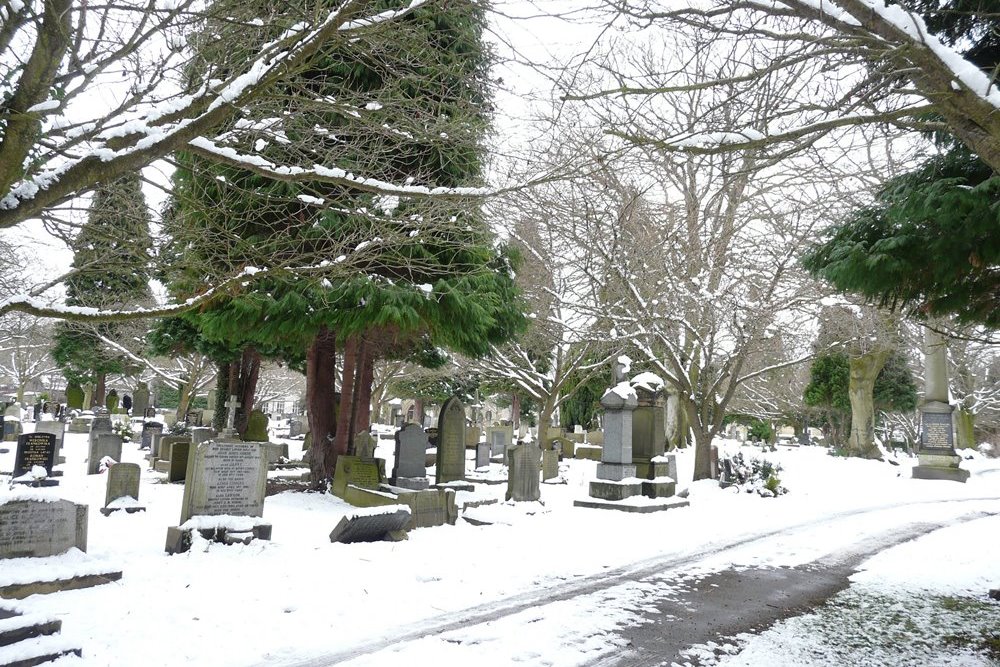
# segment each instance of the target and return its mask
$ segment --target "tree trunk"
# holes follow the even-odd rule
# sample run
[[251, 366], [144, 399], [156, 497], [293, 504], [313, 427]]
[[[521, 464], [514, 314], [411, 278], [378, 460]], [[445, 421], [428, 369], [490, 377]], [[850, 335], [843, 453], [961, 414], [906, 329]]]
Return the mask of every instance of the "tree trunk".
[[103, 373], [96, 376], [95, 388], [91, 400], [91, 409], [98, 407], [105, 408], [106, 380], [106, 374]]
[[236, 394], [241, 405], [237, 411], [236, 428], [242, 439], [245, 434], [247, 428], [250, 412], [252, 411], [259, 374], [261, 359], [259, 354], [253, 346], [247, 346], [241, 355], [239, 392]]
[[873, 393], [876, 378], [889, 357], [889, 351], [878, 351], [850, 357], [849, 361], [850, 371], [848, 392], [852, 411], [851, 428], [845, 452], [849, 456], [856, 456], [864, 458], [880, 458], [881, 454], [874, 440], [874, 427], [875, 413]]
[[516, 436], [520, 428], [520, 419], [521, 403], [519, 394], [515, 392], [512, 395], [512, 406], [511, 410], [512, 416], [512, 424], [515, 435]]
[[696, 413], [697, 407], [694, 402], [686, 398], [680, 398], [686, 409], [685, 413], [688, 421], [696, 425], [694, 429], [695, 459], [693, 480], [712, 479], [711, 452], [712, 436], [704, 429], [699, 427], [698, 417]]
[[418, 424], [422, 427], [424, 426], [424, 419], [425, 415], [424, 410], [424, 404], [423, 399], [418, 398], [414, 400], [414, 422]]
[[177, 422], [186, 420], [186, 414], [189, 408], [191, 399], [191, 384], [189, 380], [179, 387], [179, 402], [175, 415]]
[[543, 401], [539, 412], [538, 433], [538, 444], [543, 450], [549, 448], [548, 435], [548, 431], [551, 425], [553, 416], [555, 409], [554, 402], [555, 404], [554, 396], [550, 395]]
[[954, 412], [954, 419], [956, 434], [956, 440], [957, 448], [976, 448], [974, 428], [975, 424], [975, 414], [960, 405]]
[[375, 351], [371, 342], [361, 341], [358, 361], [356, 365], [356, 377], [352, 418], [351, 439], [355, 434], [371, 429], [371, 403], [372, 387], [374, 380], [374, 371]]
[[334, 444], [336, 433], [336, 404], [335, 391], [336, 369], [336, 337], [325, 325], [319, 331], [307, 351], [306, 368], [306, 396], [307, 410], [312, 442], [310, 453], [312, 479], [315, 484], [332, 477], [335, 467], [337, 454]]
[[351, 420], [353, 413], [353, 403], [355, 380], [355, 370], [357, 361], [359, 342], [357, 336], [351, 336], [345, 343], [343, 362], [343, 372], [341, 386], [341, 393], [337, 417], [335, 441], [335, 456], [348, 453], [351, 442]]
[[211, 426], [217, 433], [221, 433], [225, 427], [227, 418], [225, 403], [228, 399], [228, 395], [231, 364], [227, 362], [225, 363], [219, 363], [217, 368], [216, 391], [216, 395], [215, 406], [208, 406], [214, 410], [213, 418]]

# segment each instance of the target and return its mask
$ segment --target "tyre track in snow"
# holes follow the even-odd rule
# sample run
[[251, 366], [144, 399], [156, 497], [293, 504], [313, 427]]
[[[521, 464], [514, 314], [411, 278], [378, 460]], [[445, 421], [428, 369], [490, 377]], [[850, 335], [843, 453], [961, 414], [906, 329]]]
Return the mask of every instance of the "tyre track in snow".
[[[865, 515], [911, 507], [916, 510], [925, 506], [951, 506], [1000, 500], [1000, 496], [978, 496], [959, 499], [892, 503], [850, 510], [788, 525], [762, 533], [741, 536], [714, 543], [695, 552], [657, 556], [567, 581], [541, 582], [538, 588], [489, 602], [396, 627], [380, 637], [369, 638], [358, 644], [320, 655], [284, 659], [274, 655], [253, 667], [327, 667], [434, 635], [465, 629], [539, 607], [653, 577], [661, 578], [664, 573], [694, 566], [705, 559], [733, 550], [769, 542], [778, 536], [816, 528]], [[941, 522], [920, 522], [919, 512], [915, 512], [914, 521], [845, 546], [834, 555], [821, 558], [808, 566], [846, 571], [843, 580], [864, 560], [877, 552], [954, 523], [993, 515], [985, 512], [975, 511]], [[596, 659], [593, 665], [650, 664], [648, 652], [640, 662], [624, 662], [637, 658], [635, 650]], [[686, 637], [682, 648], [732, 633], [706, 628], [688, 641]], [[780, 618], [794, 614], [791, 610]]]

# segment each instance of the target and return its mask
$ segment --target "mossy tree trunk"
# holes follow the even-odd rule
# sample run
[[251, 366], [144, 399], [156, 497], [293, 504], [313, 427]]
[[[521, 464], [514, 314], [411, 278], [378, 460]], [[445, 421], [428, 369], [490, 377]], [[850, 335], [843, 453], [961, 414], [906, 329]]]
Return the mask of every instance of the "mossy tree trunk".
[[875, 412], [873, 392], [876, 379], [890, 355], [889, 351], [878, 350], [849, 358], [850, 371], [848, 392], [852, 411], [851, 430], [845, 450], [846, 455], [866, 458], [880, 458], [880, 452], [874, 441]]

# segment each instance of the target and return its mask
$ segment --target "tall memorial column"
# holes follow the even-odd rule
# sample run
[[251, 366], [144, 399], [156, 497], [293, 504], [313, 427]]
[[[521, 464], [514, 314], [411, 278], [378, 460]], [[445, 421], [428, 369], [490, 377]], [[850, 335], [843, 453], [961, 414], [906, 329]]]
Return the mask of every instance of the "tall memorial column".
[[925, 328], [924, 339], [925, 369], [925, 384], [924, 399], [920, 408], [921, 416], [921, 430], [918, 451], [918, 465], [913, 468], [913, 477], [919, 479], [939, 479], [965, 482], [971, 473], [959, 467], [961, 459], [954, 450], [953, 406], [949, 404], [946, 343], [942, 336], [929, 328]]

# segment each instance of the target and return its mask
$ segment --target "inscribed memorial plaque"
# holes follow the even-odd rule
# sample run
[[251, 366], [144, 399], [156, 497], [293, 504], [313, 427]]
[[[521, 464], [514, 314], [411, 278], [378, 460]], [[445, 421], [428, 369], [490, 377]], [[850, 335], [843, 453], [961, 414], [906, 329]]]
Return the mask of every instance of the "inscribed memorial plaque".
[[0, 504], [0, 558], [43, 557], [61, 554], [74, 546], [86, 552], [87, 540], [87, 506], [76, 504], [66, 500], [43, 501], [35, 500], [12, 500]]
[[14, 478], [20, 477], [30, 471], [33, 466], [42, 466], [51, 477], [56, 453], [56, 435], [49, 433], [31, 433], [18, 436], [13, 474]]
[[954, 445], [954, 437], [952, 423], [952, 416], [950, 412], [922, 412], [921, 445], [921, 449], [942, 450], [951, 450]]
[[188, 459], [180, 524], [196, 515], [262, 516], [265, 493], [267, 468], [260, 443], [223, 441], [211, 441], [195, 446]]

